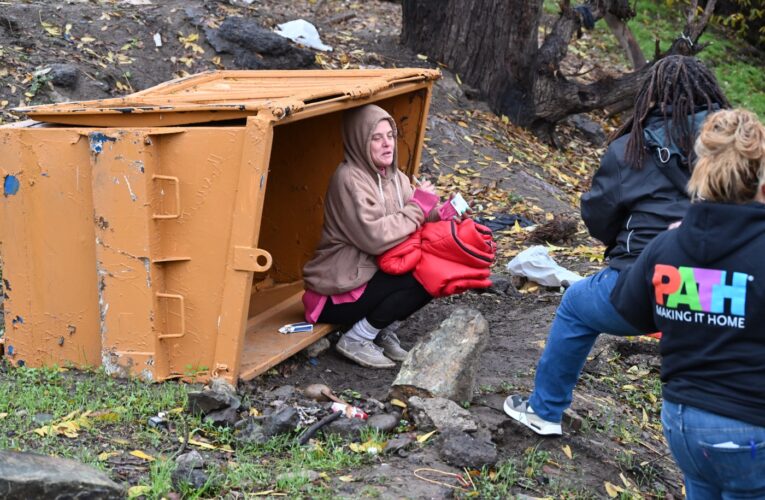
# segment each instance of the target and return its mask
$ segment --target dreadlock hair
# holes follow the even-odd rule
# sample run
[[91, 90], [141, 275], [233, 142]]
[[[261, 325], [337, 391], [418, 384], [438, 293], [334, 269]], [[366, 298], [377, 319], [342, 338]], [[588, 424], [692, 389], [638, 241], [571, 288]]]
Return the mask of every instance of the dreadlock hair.
[[642, 168], [646, 150], [643, 131], [647, 116], [655, 109], [660, 110], [664, 121], [665, 134], [682, 150], [686, 157], [691, 158], [696, 133], [693, 122], [689, 117], [699, 111], [699, 107], [705, 106], [710, 113], [715, 105], [724, 108], [730, 108], [730, 104], [720, 88], [714, 75], [702, 62], [692, 56], [670, 55], [661, 59], [653, 65], [636, 97], [633, 115], [613, 134], [610, 141], [629, 133], [625, 154], [625, 163], [632, 168]]

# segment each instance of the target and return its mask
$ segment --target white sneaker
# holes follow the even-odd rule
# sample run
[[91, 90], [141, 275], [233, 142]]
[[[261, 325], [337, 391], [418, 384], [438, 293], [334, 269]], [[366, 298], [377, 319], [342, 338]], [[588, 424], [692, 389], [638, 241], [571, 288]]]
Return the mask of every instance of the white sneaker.
[[523, 424], [539, 435], [562, 435], [561, 423], [547, 421], [536, 415], [533, 409], [528, 402], [528, 397], [523, 397], [519, 395], [511, 395], [506, 398], [503, 406], [506, 414], [515, 420]]
[[349, 337], [347, 333], [340, 338], [336, 346], [336, 350], [348, 358], [363, 366], [370, 368], [383, 369], [394, 368], [396, 364], [383, 354], [383, 349], [377, 346], [373, 342], [366, 340], [357, 340]]
[[408, 352], [401, 347], [400, 342], [396, 334], [386, 329], [382, 329], [374, 343], [383, 348], [384, 355], [391, 360], [400, 362], [407, 358]]

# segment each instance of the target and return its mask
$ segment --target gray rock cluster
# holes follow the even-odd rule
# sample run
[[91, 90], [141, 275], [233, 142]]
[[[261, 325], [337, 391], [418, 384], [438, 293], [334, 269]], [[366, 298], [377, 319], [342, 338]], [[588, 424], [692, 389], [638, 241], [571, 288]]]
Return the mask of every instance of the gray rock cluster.
[[259, 25], [257, 21], [248, 18], [231, 16], [225, 19], [218, 29], [205, 27], [205, 36], [216, 52], [233, 54], [236, 66], [243, 69], [298, 69], [312, 67], [315, 62], [315, 57], [312, 51], [295, 46], [287, 39]]

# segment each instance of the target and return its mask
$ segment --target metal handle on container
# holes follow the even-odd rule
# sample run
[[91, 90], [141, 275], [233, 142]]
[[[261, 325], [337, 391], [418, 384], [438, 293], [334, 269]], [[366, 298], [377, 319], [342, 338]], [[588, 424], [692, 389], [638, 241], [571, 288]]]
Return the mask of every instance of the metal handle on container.
[[161, 333], [156, 336], [160, 339], [173, 338], [179, 338], [185, 336], [185, 325], [186, 321], [185, 316], [185, 301], [182, 295], [177, 294], [161, 293], [159, 292], [155, 294], [157, 298], [173, 299], [179, 301], [180, 315], [180, 333], [169, 333], [163, 334]]
[[180, 217], [181, 208], [180, 195], [180, 182], [179, 178], [175, 176], [159, 175], [153, 175], [152, 178], [153, 181], [160, 180], [168, 181], [172, 182], [175, 186], [175, 203], [176, 213], [166, 214], [158, 214], [154, 213], [152, 216], [153, 219], [175, 219]]

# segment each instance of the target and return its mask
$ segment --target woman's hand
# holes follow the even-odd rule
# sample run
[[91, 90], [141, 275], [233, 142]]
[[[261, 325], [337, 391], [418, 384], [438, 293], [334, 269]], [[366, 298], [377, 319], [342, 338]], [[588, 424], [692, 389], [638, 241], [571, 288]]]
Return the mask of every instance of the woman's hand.
[[435, 191], [435, 187], [429, 180], [425, 180], [419, 182], [416, 187], [421, 190], [431, 194], [436, 194]]

